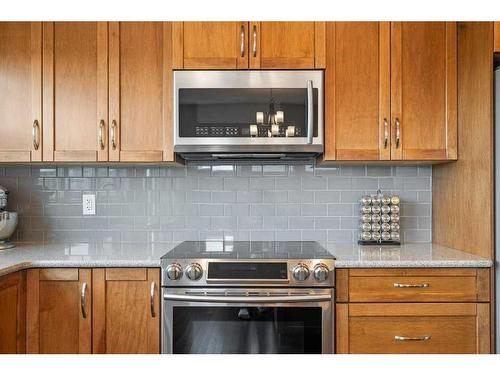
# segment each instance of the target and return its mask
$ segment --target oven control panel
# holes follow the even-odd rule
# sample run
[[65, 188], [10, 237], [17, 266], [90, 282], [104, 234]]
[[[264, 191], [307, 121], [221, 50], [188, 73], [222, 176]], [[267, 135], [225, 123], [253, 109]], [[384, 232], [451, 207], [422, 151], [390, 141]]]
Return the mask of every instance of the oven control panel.
[[199, 260], [190, 260], [186, 259], [172, 260], [162, 259], [162, 286], [250, 286], [285, 286], [334, 287], [334, 259], [327, 259], [265, 260], [260, 261], [250, 260], [209, 259]]

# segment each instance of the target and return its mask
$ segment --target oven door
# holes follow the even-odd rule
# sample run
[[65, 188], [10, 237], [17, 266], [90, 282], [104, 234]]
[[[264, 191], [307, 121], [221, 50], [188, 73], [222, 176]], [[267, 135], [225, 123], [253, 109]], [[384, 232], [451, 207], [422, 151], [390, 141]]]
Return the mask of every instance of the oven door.
[[302, 152], [321, 153], [323, 149], [323, 71], [319, 70], [309, 71], [174, 71], [174, 151], [180, 153], [243, 153]]
[[333, 353], [334, 329], [333, 289], [208, 289], [163, 288], [162, 353], [185, 354], [220, 354], [224, 353], [241, 354], [261, 353], [288, 354], [306, 354]]

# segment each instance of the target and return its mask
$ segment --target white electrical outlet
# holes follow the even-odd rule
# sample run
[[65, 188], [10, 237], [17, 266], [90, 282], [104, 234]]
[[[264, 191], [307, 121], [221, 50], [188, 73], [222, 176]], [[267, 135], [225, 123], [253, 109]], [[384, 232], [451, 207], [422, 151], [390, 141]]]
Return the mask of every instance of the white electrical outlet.
[[95, 215], [96, 213], [96, 206], [95, 195], [93, 194], [84, 194], [83, 197], [83, 203], [82, 201], [83, 209], [83, 215]]

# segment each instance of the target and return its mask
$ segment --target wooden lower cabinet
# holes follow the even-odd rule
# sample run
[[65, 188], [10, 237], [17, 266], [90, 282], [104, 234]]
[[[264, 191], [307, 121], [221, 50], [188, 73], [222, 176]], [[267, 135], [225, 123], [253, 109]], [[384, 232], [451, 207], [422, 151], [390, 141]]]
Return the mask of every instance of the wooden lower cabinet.
[[490, 312], [488, 303], [419, 303], [415, 304], [401, 303], [367, 303], [337, 304], [337, 353], [342, 354], [475, 354], [490, 353]]
[[63, 269], [49, 269], [33, 269], [27, 271], [27, 353], [60, 354], [91, 353], [92, 291], [91, 270], [71, 268]]
[[136, 353], [151, 354], [158, 354], [160, 350], [160, 269], [128, 268], [114, 268], [110, 269], [93, 269], [93, 295], [94, 299], [93, 312], [93, 353], [111, 353], [132, 354]]
[[476, 354], [491, 353], [490, 268], [404, 268], [384, 269], [336, 269], [336, 354], [443, 354], [447, 353], [462, 354]]
[[24, 271], [19, 272], [0, 277], [0, 354], [16, 354], [25, 353], [26, 347], [26, 339], [25, 328], [26, 316], [25, 307], [26, 289], [25, 285], [26, 279], [26, 275]]
[[488, 268], [453, 268], [431, 269], [350, 269], [348, 276], [348, 302], [355, 302], [485, 302], [489, 301], [490, 272]]
[[[33, 269], [27, 271], [27, 338], [26, 353], [49, 353], [53, 354], [78, 353], [88, 354], [93, 353], [148, 353], [159, 354], [160, 348], [160, 269], [132, 268], [88, 269], [65, 268], [67, 269]], [[15, 349], [15, 327], [12, 323], [15, 319], [16, 293], [23, 290], [22, 278], [12, 275], [10, 279], [0, 279], [0, 317], [7, 316], [6, 321], [0, 320], [0, 333], [6, 332], [8, 340], [0, 342], [0, 352], [10, 352]], [[18, 350], [22, 352], [24, 348], [22, 339], [18, 345]], [[12, 291], [6, 288], [17, 284], [21, 286]], [[18, 340], [24, 337], [24, 332], [19, 328]], [[22, 318], [24, 307], [20, 307], [17, 314]]]

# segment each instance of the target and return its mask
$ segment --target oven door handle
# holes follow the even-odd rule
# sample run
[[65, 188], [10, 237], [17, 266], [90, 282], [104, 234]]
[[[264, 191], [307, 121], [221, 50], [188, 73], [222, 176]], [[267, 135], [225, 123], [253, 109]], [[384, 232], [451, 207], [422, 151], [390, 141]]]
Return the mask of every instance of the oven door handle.
[[166, 293], [163, 296], [163, 300], [194, 302], [230, 303], [290, 303], [313, 302], [320, 302], [331, 301], [332, 299], [331, 294], [305, 295], [273, 296], [263, 296], [265, 297], [257, 296], [218, 296], [194, 295], [172, 294]]
[[312, 144], [313, 140], [313, 131], [314, 115], [314, 111], [313, 88], [313, 81], [308, 79], [307, 84], [307, 140], [308, 144]]

